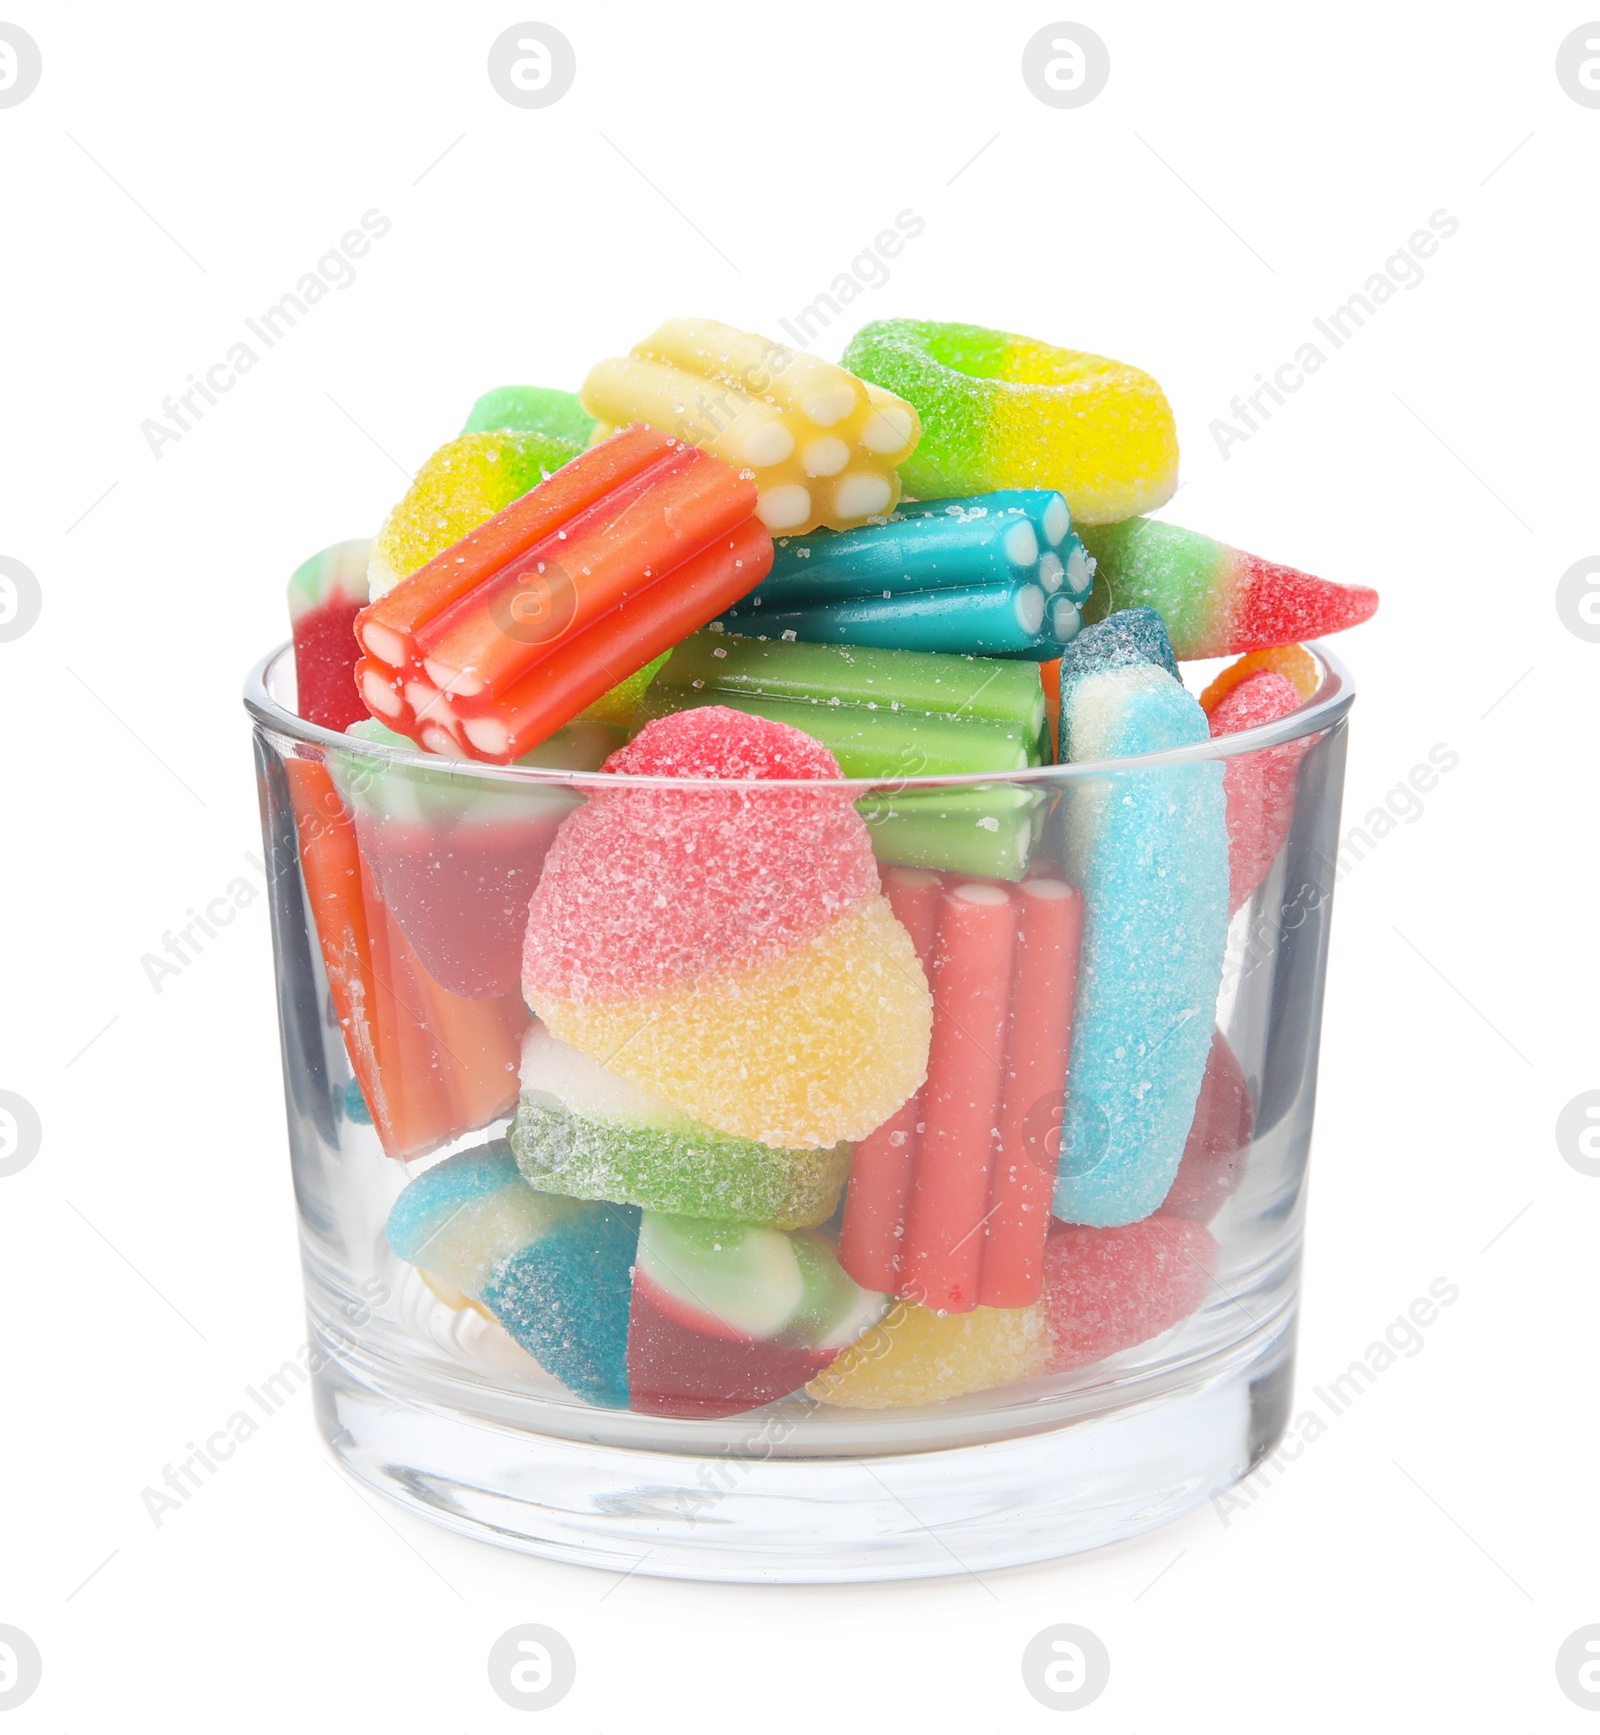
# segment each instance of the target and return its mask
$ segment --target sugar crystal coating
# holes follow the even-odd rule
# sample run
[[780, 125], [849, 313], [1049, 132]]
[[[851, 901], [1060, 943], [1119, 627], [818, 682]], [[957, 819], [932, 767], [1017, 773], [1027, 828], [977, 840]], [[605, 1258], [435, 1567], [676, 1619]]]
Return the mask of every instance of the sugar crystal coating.
[[529, 1001], [554, 1036], [602, 1060], [612, 1070], [719, 1131], [781, 1148], [825, 1147], [862, 1137], [893, 1113], [925, 1078], [932, 1017], [931, 997], [911, 940], [881, 895], [872, 895], [797, 947], [749, 971], [701, 978], [681, 987], [623, 1002], [561, 1000], [530, 989]]
[[845, 791], [761, 788], [762, 780], [837, 778], [837, 761], [798, 729], [712, 706], [661, 717], [605, 762], [607, 772], [642, 776], [744, 779], [740, 786], [601, 789], [562, 824], [531, 902], [523, 959], [523, 983], [530, 1002], [619, 1000], [690, 984], [710, 971], [751, 966], [776, 959], [876, 892], [879, 883], [868, 831]]
[[1035, 339], [972, 325], [887, 319], [866, 324], [845, 349], [844, 364], [858, 375], [903, 396], [923, 418], [922, 440], [899, 470], [907, 491], [918, 497], [959, 496], [1010, 488], [1059, 489], [1078, 525], [1110, 522], [1150, 510], [1171, 497], [1176, 485], [1178, 450], [1174, 416], [1157, 381], [1138, 369], [1097, 355], [1058, 348]]
[[1046, 1371], [1051, 1343], [1045, 1304], [1013, 1309], [979, 1307], [964, 1313], [942, 1315], [912, 1303], [897, 1302], [881, 1322], [807, 1384], [807, 1394], [823, 1402], [850, 1409], [873, 1409], [927, 1404], [1032, 1378]]
[[[1228, 854], [1221, 764], [1199, 761], [1182, 765], [1108, 770], [1072, 788], [1061, 812], [1063, 863], [1085, 896], [1086, 912], [1054, 1214], [1066, 1222], [1110, 1225], [1132, 1222], [1154, 1211], [1176, 1174], [1202, 1077], [1220, 981], [1227, 924]], [[1207, 722], [1196, 701], [1161, 668], [1141, 663], [1095, 671], [1063, 686], [1062, 756], [1069, 761], [1098, 761], [1146, 755], [1207, 740]]]
[[392, 509], [374, 543], [368, 569], [370, 596], [376, 599], [544, 479], [582, 450], [577, 444], [545, 433], [497, 431], [466, 433], [443, 445], [425, 461], [403, 499]]
[[1236, 1054], [1220, 1029], [1213, 1034], [1202, 1084], [1184, 1153], [1172, 1186], [1161, 1206], [1161, 1214], [1209, 1224], [1243, 1179], [1253, 1127], [1253, 1105], [1249, 1088]]
[[1252, 649], [1291, 644], [1360, 624], [1378, 609], [1378, 593], [1368, 587], [1338, 584], [1239, 550], [1180, 526], [1149, 518], [1133, 517], [1084, 529], [1082, 539], [1097, 563], [1095, 590], [1084, 607], [1084, 618], [1091, 623], [1112, 610], [1148, 605], [1160, 611], [1179, 659], [1232, 655]]
[[1201, 706], [1209, 715], [1218, 703], [1241, 682], [1264, 670], [1272, 670], [1292, 682], [1303, 703], [1312, 700], [1320, 685], [1320, 670], [1315, 658], [1300, 644], [1290, 644], [1259, 649], [1247, 653], [1220, 671], [1200, 695]]
[[1090, 1364], [1154, 1338], [1194, 1312], [1208, 1296], [1217, 1254], [1216, 1242], [1203, 1225], [1160, 1213], [1136, 1223], [1113, 1228], [1057, 1228], [1046, 1246], [1044, 1304], [1049, 1321], [1051, 1372], [1062, 1372]]
[[730, 1223], [793, 1229], [822, 1224], [833, 1214], [849, 1168], [850, 1146], [841, 1144], [825, 1150], [784, 1150], [715, 1132], [663, 1098], [639, 1089], [589, 1056], [552, 1037], [536, 1024], [524, 1043], [521, 1099], [509, 1138], [524, 1178], [537, 1189], [582, 1198], [626, 1201], [653, 1211]]
[[[1235, 755], [1227, 761], [1224, 778], [1230, 859], [1230, 914], [1242, 906], [1264, 881], [1293, 824], [1297, 767], [1312, 741], [1309, 736]], [[1300, 691], [1286, 675], [1264, 668], [1243, 680], [1222, 696], [1209, 711], [1212, 737], [1224, 736], [1276, 721], [1301, 708]]]

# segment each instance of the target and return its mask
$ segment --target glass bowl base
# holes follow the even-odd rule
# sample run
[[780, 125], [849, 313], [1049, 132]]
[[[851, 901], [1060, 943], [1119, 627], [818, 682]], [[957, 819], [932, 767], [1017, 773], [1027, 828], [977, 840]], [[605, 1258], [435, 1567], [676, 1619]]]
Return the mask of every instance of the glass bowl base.
[[535, 1555], [615, 1572], [724, 1582], [817, 1583], [906, 1579], [971, 1574], [1059, 1558], [1144, 1534], [1198, 1507], [1243, 1476], [1275, 1446], [1286, 1422], [1292, 1383], [1294, 1321], [1279, 1319], [1274, 1330], [1246, 1340], [1193, 1384], [1120, 1409], [954, 1448], [849, 1457], [741, 1457], [655, 1450], [539, 1434], [446, 1407], [420, 1389], [360, 1375], [324, 1341], [314, 1389], [319, 1426], [336, 1460], [354, 1478], [419, 1515], [463, 1534]]

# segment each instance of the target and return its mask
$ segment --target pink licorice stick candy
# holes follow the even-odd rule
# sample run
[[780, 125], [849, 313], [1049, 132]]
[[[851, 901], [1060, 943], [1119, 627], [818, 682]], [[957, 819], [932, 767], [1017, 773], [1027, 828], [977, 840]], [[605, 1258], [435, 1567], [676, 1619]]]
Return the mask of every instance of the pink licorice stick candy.
[[978, 1300], [982, 1306], [1013, 1308], [1032, 1304], [1042, 1291], [1044, 1246], [1050, 1223], [1070, 1054], [1070, 1040], [1083, 916], [1082, 894], [1062, 879], [1037, 878], [1024, 881], [1018, 889], [1019, 920], [999, 1152], [992, 1173]]
[[[924, 1114], [924, 1090], [919, 1090], [887, 1121], [855, 1145], [838, 1251], [839, 1262], [848, 1275], [867, 1289], [893, 1293], [898, 1283], [907, 1202], [919, 1143], [917, 1127]], [[930, 979], [933, 973], [933, 957], [942, 881], [936, 872], [910, 868], [889, 868], [882, 874], [883, 890], [897, 919], [905, 927]]]
[[915, 1166], [902, 1255], [899, 1294], [938, 1312], [966, 1312], [976, 1305], [991, 1173], [998, 1146], [1018, 911], [1013, 888], [987, 882], [968, 882], [945, 891], [940, 899], [937, 947], [932, 982], [935, 1010], [928, 1080], [924, 1090], [923, 1131]]

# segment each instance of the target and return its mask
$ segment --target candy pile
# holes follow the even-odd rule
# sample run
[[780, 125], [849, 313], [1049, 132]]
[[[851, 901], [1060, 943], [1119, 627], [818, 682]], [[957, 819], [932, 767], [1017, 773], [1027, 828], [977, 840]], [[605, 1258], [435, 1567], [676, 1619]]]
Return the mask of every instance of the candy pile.
[[[1284, 852], [1308, 736], [1217, 757], [1166, 754], [1290, 719], [1317, 692], [1319, 665], [1298, 641], [1365, 621], [1378, 600], [1149, 517], [1177, 487], [1174, 418], [1156, 381], [1125, 364], [978, 327], [895, 320], [867, 325], [836, 365], [707, 320], [672, 320], [569, 392], [513, 385], [487, 393], [370, 541], [342, 543], [302, 565], [289, 586], [301, 715], [342, 737], [284, 761], [310, 915], [354, 1081], [340, 1104], [412, 1171], [387, 1220], [388, 1245], [445, 1304], [479, 1309], [579, 1400], [669, 1417], [720, 1418], [790, 1397], [852, 1409], [923, 1405], [1093, 1367], [1153, 1341], [1208, 1303], [1220, 1249], [1209, 1228], [1244, 1176], [1253, 1113], [1250, 1083], [1216, 1021], [1228, 932]], [[1237, 657], [1195, 698], [1179, 662]], [[466, 774], [461, 762], [539, 768], [539, 777]]]

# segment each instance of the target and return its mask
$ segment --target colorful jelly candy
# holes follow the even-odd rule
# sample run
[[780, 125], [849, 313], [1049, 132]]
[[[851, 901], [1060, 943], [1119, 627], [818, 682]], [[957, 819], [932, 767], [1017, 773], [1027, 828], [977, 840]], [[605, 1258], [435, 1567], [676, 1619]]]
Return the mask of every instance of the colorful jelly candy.
[[[1222, 765], [1200, 761], [1155, 769], [1112, 770], [1069, 787], [1062, 815], [1063, 862], [1087, 903], [1055, 1212], [1064, 1222], [1108, 1226], [1136, 1221], [1154, 1210], [1168, 1191], [1180, 1160], [1202, 1077], [1220, 979], [1227, 925], [1228, 859]], [[1093, 627], [1083, 632], [1062, 661], [1062, 760], [1073, 764], [1161, 752], [1210, 739], [1204, 713], [1181, 685], [1156, 663], [1125, 663], [1125, 635]], [[1108, 666], [1096, 666], [1095, 651], [1104, 641]]]
[[1179, 659], [1231, 656], [1257, 648], [1289, 644], [1351, 627], [1371, 618], [1380, 603], [1377, 592], [1367, 587], [1340, 585], [1240, 551], [1193, 531], [1152, 519], [1128, 517], [1125, 521], [1083, 529], [1083, 541], [1096, 560], [1096, 588], [1083, 613], [1091, 623], [1112, 611], [1147, 606], [1160, 612]]
[[[329, 755], [329, 767], [354, 820], [363, 857], [381, 886], [384, 902], [433, 979], [454, 994], [490, 999], [516, 993], [527, 906], [556, 830], [582, 797], [559, 785], [488, 790], [445, 771], [424, 770], [353, 752]], [[619, 742], [618, 731], [582, 721], [569, 724], [516, 763], [570, 771], [596, 771]], [[350, 737], [415, 751], [411, 741], [369, 718], [349, 729]]]
[[659, 1415], [706, 1418], [735, 1414], [781, 1398], [806, 1383], [874, 1325], [888, 1306], [888, 1297], [861, 1289], [840, 1269], [828, 1238], [814, 1230], [787, 1234], [776, 1229], [712, 1223], [646, 1211], [640, 1225], [627, 1346], [629, 1401], [633, 1409]]
[[1079, 608], [1093, 584], [1093, 567], [1071, 527], [1069, 510], [1059, 493], [1047, 490], [1015, 490], [952, 500], [904, 502], [888, 522], [843, 532], [818, 531], [807, 537], [778, 539], [772, 573], [725, 618], [732, 630], [779, 638], [956, 654], [1023, 654], [1047, 661], [1079, 630]]
[[426, 460], [403, 499], [393, 508], [373, 544], [368, 571], [370, 597], [374, 601], [554, 472], [583, 449], [577, 443], [540, 432], [485, 431], [465, 433], [438, 449]]
[[386, 1237], [397, 1256], [485, 1307], [544, 1369], [590, 1403], [625, 1408], [629, 1401], [626, 1358], [629, 1312], [640, 1214], [629, 1206], [581, 1201], [536, 1191], [523, 1182], [507, 1144], [498, 1141], [445, 1159], [412, 1180], [396, 1201], [386, 1224]]
[[1092, 589], [1094, 567], [1073, 529], [1066, 501], [1053, 489], [1003, 491], [952, 499], [903, 501], [886, 522], [843, 532], [817, 531], [808, 536], [777, 538], [772, 572], [740, 607], [810, 604], [991, 584], [1034, 584], [1046, 595], [1062, 594], [1081, 605]]
[[336, 544], [300, 564], [288, 582], [288, 603], [292, 626], [299, 716], [327, 728], [341, 730], [367, 715], [356, 688], [354, 670], [360, 652], [354, 633], [355, 616], [368, 600], [367, 568], [373, 544], [366, 538]]
[[980, 1304], [1019, 1307], [1038, 1298], [1055, 1181], [1082, 918], [1082, 899], [1065, 881], [1041, 876], [1014, 888], [895, 869], [886, 874], [885, 892], [928, 969], [935, 1002], [927, 1082], [911, 1102], [857, 1145], [840, 1241], [840, 1261], [856, 1280], [944, 1312], [965, 1312]]
[[639, 713], [641, 720], [700, 705], [726, 706], [803, 730], [828, 748], [846, 777], [876, 779], [1023, 769], [1043, 761], [1045, 709], [1038, 679], [1029, 665], [901, 650], [818, 645], [708, 631], [678, 644], [652, 683]]
[[919, 1405], [1089, 1366], [1158, 1337], [1194, 1312], [1207, 1298], [1218, 1251], [1214, 1240], [1200, 1224], [1161, 1214], [1118, 1228], [1055, 1227], [1045, 1247], [1043, 1291], [1039, 1301], [1015, 1309], [981, 1306], [969, 1312], [944, 1314], [903, 1301], [807, 1385], [808, 1396], [838, 1407], [870, 1409]]
[[1161, 1208], [1161, 1214], [1208, 1224], [1241, 1183], [1253, 1127], [1253, 1105], [1249, 1087], [1233, 1049], [1220, 1031], [1214, 1031], [1193, 1119], [1179, 1168]]
[[749, 638], [713, 632], [690, 638], [676, 648], [649, 689], [636, 717], [640, 721], [693, 706], [717, 704], [798, 726], [830, 749], [846, 776], [882, 780], [893, 786], [857, 801], [879, 860], [1015, 879], [1022, 876], [1044, 792], [1006, 784], [962, 788], [908, 789], [897, 786], [902, 778], [1020, 768], [1046, 758], [1044, 707], [1032, 664], [1012, 665], [989, 659]]
[[462, 429], [463, 434], [504, 430], [547, 435], [570, 443], [576, 452], [591, 443], [596, 425], [593, 417], [589, 416], [574, 393], [554, 389], [525, 386], [505, 386], [491, 390], [477, 399]]
[[922, 441], [900, 467], [905, 489], [922, 497], [959, 496], [1012, 488], [1055, 488], [1065, 497], [1077, 526], [1116, 521], [1157, 507], [1171, 497], [1176, 485], [1178, 449], [1174, 418], [1161, 388], [1147, 373], [1097, 355], [1066, 350], [1026, 337], [970, 325], [888, 319], [865, 325], [846, 348], [843, 364], [858, 375], [905, 398], [922, 417]]
[[536, 1188], [581, 1198], [621, 1201], [680, 1216], [785, 1229], [810, 1227], [826, 1222], [834, 1212], [849, 1169], [850, 1148], [783, 1150], [722, 1134], [699, 1123], [665, 1099], [638, 1088], [591, 1057], [557, 1040], [535, 1023], [524, 1042], [520, 1103], [509, 1138], [524, 1178]]
[[645, 422], [711, 453], [755, 478], [758, 514], [770, 531], [802, 534], [823, 525], [842, 530], [892, 512], [901, 494], [896, 468], [915, 447], [919, 432], [916, 412], [905, 402], [834, 365], [711, 320], [670, 320], [626, 356], [603, 361], [591, 370], [580, 392], [582, 405], [601, 422], [596, 437], [628, 422]]
[[991, 656], [1018, 652], [1042, 661], [1059, 654], [1059, 645], [1046, 629], [1047, 596], [1036, 584], [1028, 582], [927, 591], [819, 604], [730, 611], [725, 618], [730, 629], [809, 642]]
[[358, 842], [356, 828], [324, 765], [308, 759], [284, 760], [299, 838], [301, 869], [334, 1009], [353, 1071], [385, 1152], [405, 1160], [425, 1153], [506, 1113], [516, 1100], [521, 1040], [529, 1018], [519, 995], [482, 999], [453, 994], [425, 969], [401, 926], [393, 920]]
[[[1312, 743], [1308, 736], [1232, 756], [1226, 763], [1225, 784], [1230, 855], [1230, 914], [1242, 906], [1263, 882], [1288, 837], [1294, 817], [1296, 778], [1300, 761]], [[1209, 709], [1210, 730], [1214, 739], [1273, 722], [1296, 712], [1303, 702], [1299, 689], [1286, 675], [1265, 667], [1225, 690]]]
[[1210, 1294], [1218, 1247], [1204, 1225], [1162, 1212], [1125, 1226], [1101, 1228], [1075, 1227], [1057, 1228], [1046, 1247], [1045, 1307], [1051, 1335], [1050, 1372], [1060, 1373], [1087, 1366], [1155, 1338], [1195, 1312]]
[[357, 669], [363, 696], [374, 716], [433, 751], [505, 763], [519, 757], [687, 633], [707, 623], [764, 576], [772, 558], [770, 537], [754, 514], [754, 486], [716, 458], [650, 428], [628, 428], [588, 451], [451, 546], [359, 615], [356, 630], [366, 655]]
[[564, 822], [532, 900], [523, 961], [524, 995], [551, 1033], [720, 1132], [785, 1149], [828, 1147], [868, 1133], [909, 1097], [925, 1076], [931, 1009], [925, 978], [908, 937], [880, 893], [868, 835], [846, 792], [804, 783], [837, 776], [837, 763], [818, 742], [784, 725], [714, 706], [660, 718], [606, 762], [606, 771], [627, 776], [739, 781], [604, 790]]
[[1179, 679], [1178, 664], [1161, 616], [1153, 608], [1143, 607], [1119, 611], [1098, 622], [1078, 643], [1063, 652], [1058, 673], [1060, 691], [1086, 671], [1141, 665], [1156, 666], [1175, 680]]
[[1043, 1301], [1023, 1308], [980, 1308], [947, 1315], [904, 1301], [895, 1303], [884, 1319], [807, 1384], [807, 1394], [823, 1403], [855, 1410], [924, 1405], [1021, 1382], [1046, 1372], [1050, 1353], [1050, 1326]]
[[1259, 649], [1245, 654], [1219, 672], [1201, 693], [1200, 704], [1209, 716], [1222, 698], [1241, 682], [1260, 672], [1269, 671], [1282, 675], [1294, 686], [1302, 702], [1309, 702], [1316, 694], [1321, 684], [1321, 673], [1315, 658], [1300, 644], [1288, 644]]

